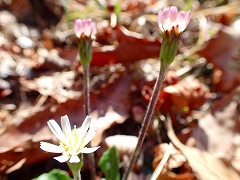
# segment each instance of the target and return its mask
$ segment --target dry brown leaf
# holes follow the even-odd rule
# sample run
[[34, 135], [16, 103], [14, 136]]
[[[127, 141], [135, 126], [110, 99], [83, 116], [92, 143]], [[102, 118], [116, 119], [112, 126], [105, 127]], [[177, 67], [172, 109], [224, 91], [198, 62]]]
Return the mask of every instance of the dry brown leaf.
[[[0, 158], [4, 162], [0, 161], [0, 175], [5, 174], [7, 170], [22, 159], [26, 157], [26, 162], [22, 166], [30, 165], [54, 156], [54, 154], [45, 152], [40, 149], [39, 141], [47, 141], [58, 144], [55, 142], [54, 135], [52, 134], [47, 126], [47, 121], [50, 119], [55, 119], [59, 124], [60, 117], [66, 114], [69, 116], [72, 125], [79, 127], [84, 119], [83, 102], [82, 96], [75, 99], [67, 99], [64, 103], [49, 102], [42, 106], [36, 106], [22, 110], [15, 114], [11, 121], [12, 126], [8, 127], [6, 131], [0, 136]], [[114, 112], [122, 117], [127, 116], [130, 111], [131, 100], [130, 96], [130, 83], [131, 85], [130, 77], [119, 74], [117, 81], [115, 79], [110, 82], [103, 88], [101, 88], [101, 96], [98, 94], [91, 93], [91, 109], [97, 111], [99, 116], [104, 117], [110, 107], [112, 107]], [[70, 84], [65, 84], [65, 88], [72, 84], [68, 82]]]
[[240, 72], [238, 67], [232, 65], [236, 63], [233, 60], [233, 54], [239, 47], [240, 39], [239, 26], [231, 26], [227, 27], [223, 25], [221, 29], [218, 33], [215, 38], [211, 39], [207, 44], [202, 50], [198, 52], [198, 54], [204, 57], [217, 68], [216, 72], [215, 72], [213, 77], [213, 81], [215, 84], [215, 89], [218, 91], [222, 91], [227, 92], [235, 87], [236, 87], [240, 85]]
[[68, 70], [70, 69], [70, 65], [71, 63], [67, 60], [60, 57], [58, 51], [54, 49], [53, 49], [49, 51], [48, 50], [43, 48], [39, 48], [38, 51], [38, 58], [36, 58], [36, 63], [33, 69], [40, 69], [57, 70], [59, 71], [64, 70]]
[[192, 137], [194, 137], [196, 141], [196, 145], [195, 145], [198, 149], [202, 149], [207, 151], [217, 157], [223, 159], [227, 162], [230, 163], [232, 159], [236, 149], [236, 147], [240, 145], [240, 141], [236, 145], [235, 138], [237, 136], [239, 136], [240, 127], [239, 126], [238, 104], [240, 91], [240, 88], [235, 89], [227, 95], [222, 98], [214, 103], [211, 108], [211, 111], [209, 112], [203, 117], [199, 120], [198, 127], [195, 128], [192, 133]]
[[162, 101], [162, 107], [168, 112], [170, 116], [174, 126], [178, 126], [178, 122], [176, 116], [176, 114], [182, 114], [182, 116], [189, 116], [189, 115], [192, 111], [192, 110], [200, 108], [207, 100], [211, 95], [211, 94], [207, 88], [201, 83], [196, 79], [192, 80], [184, 80], [180, 81], [176, 84], [165, 87], [161, 92], [160, 96], [159, 97]]
[[[116, 36], [118, 43], [117, 45], [105, 46], [97, 48], [94, 49], [93, 55], [91, 63], [93, 65], [99, 66], [103, 66], [106, 64], [124, 63], [135, 62], [144, 59], [158, 57], [160, 49], [161, 43], [157, 40], [152, 41], [147, 39], [140, 34], [133, 32], [132, 32], [128, 30], [122, 26], [118, 25], [115, 29], [111, 29], [111, 34], [116, 34]], [[106, 37], [106, 33], [110, 33], [103, 29], [107, 32], [102, 32], [105, 39]], [[99, 37], [101, 32], [100, 31], [98, 35]]]
[[[174, 105], [179, 112], [186, 110], [186, 107], [188, 107], [187, 111], [191, 111], [193, 109], [197, 109], [201, 107], [206, 101], [210, 96], [211, 94], [207, 88], [196, 79], [190, 81], [188, 80], [183, 80], [174, 85], [168, 86], [162, 90], [161, 95], [161, 96], [165, 101], [169, 101], [166, 103], [170, 103], [169, 100], [171, 101], [171, 105]], [[167, 97], [170, 96], [169, 98]]]
[[24, 163], [26, 162], [26, 158], [24, 158], [22, 159], [13, 166], [6, 171], [7, 174], [12, 172], [21, 168]]
[[138, 139], [139, 138], [135, 136], [123, 135], [113, 135], [115, 136], [110, 136], [108, 137], [104, 140], [107, 145], [108, 148], [115, 146], [118, 152], [119, 152], [119, 155], [122, 159], [123, 155], [125, 155], [130, 156], [133, 152], [135, 149]]
[[114, 111], [112, 107], [110, 106], [105, 114], [106, 115], [102, 117], [98, 117], [98, 113], [99, 112], [95, 111], [92, 113], [91, 114], [92, 118], [96, 120], [96, 123], [98, 127], [96, 134], [92, 140], [91, 143], [92, 146], [97, 146], [101, 143], [103, 138], [103, 134], [105, 130], [110, 128], [112, 124], [116, 123], [120, 124], [124, 122], [126, 119], [126, 117], [119, 114], [115, 111]]
[[181, 143], [174, 133], [171, 122], [168, 120], [166, 123], [167, 132], [168, 136], [172, 142], [185, 156], [189, 164], [192, 169], [200, 179], [209, 180], [239, 180], [240, 178], [239, 174], [230, 166], [226, 165], [223, 161], [215, 157], [209, 153], [205, 151], [201, 151], [195, 148], [192, 148], [188, 147]]
[[237, 149], [236, 149], [231, 162], [232, 166], [239, 172], [240, 172], [240, 148], [238, 145]]
[[163, 173], [158, 176], [157, 180], [195, 180], [195, 176], [191, 173], [177, 174], [170, 172], [165, 172], [167, 173]]
[[71, 90], [71, 88], [75, 82], [75, 73], [72, 71], [67, 71], [69, 72], [53, 73], [52, 76], [42, 76], [33, 80], [22, 80], [21, 82], [22, 86], [26, 88], [26, 90], [29, 90], [38, 91], [41, 95], [46, 96], [50, 96], [54, 99], [59, 103], [61, 103], [65, 102], [69, 99], [77, 99], [81, 96], [81, 92]]
[[[170, 156], [167, 165], [166, 163], [166, 167], [169, 171], [170, 170], [174, 168], [177, 168], [181, 166], [186, 162], [186, 158], [184, 157], [180, 151], [175, 148], [173, 148], [173, 149]], [[155, 147], [155, 153], [154, 157], [155, 157], [152, 164], [154, 169], [155, 169], [161, 160], [166, 151], [168, 144], [166, 143], [162, 144], [161, 144]]]

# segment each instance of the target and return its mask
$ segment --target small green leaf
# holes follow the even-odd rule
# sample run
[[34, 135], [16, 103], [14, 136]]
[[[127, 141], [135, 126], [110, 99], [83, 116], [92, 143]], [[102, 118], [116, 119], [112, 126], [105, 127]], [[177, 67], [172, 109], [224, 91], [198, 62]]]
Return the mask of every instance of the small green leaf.
[[101, 157], [98, 164], [101, 170], [105, 175], [106, 176], [106, 180], [120, 180], [120, 175], [118, 167], [119, 161], [118, 153], [115, 147], [112, 147], [105, 151]]
[[62, 170], [57, 169], [53, 169], [53, 170], [47, 173], [45, 173], [36, 178], [32, 179], [35, 180], [71, 180], [71, 179], [67, 172]]

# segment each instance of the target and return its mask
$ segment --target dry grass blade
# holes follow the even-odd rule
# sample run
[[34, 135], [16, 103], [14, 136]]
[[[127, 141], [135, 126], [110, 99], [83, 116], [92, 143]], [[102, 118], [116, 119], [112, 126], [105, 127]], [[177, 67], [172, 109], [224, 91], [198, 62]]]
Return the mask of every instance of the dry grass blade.
[[188, 162], [192, 169], [197, 175], [199, 179], [210, 180], [239, 180], [240, 178], [239, 174], [231, 167], [226, 165], [224, 162], [205, 151], [201, 151], [195, 148], [191, 148], [186, 146], [180, 142], [178, 138], [176, 136], [173, 130], [172, 125], [170, 121], [167, 121], [165, 125], [168, 131], [168, 136], [171, 140], [174, 145], [184, 154]]
[[164, 166], [168, 160], [171, 154], [173, 148], [172, 143], [169, 143], [169, 145], [166, 152], [165, 153], [162, 160], [161, 161], [153, 173], [153, 174], [150, 179], [151, 180], [156, 180], [161, 173]]

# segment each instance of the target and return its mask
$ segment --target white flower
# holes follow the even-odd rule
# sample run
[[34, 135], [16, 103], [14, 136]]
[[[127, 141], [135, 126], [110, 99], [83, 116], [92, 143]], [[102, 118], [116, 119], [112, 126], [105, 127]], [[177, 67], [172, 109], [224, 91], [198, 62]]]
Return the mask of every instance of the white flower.
[[77, 129], [75, 125], [73, 131], [71, 131], [71, 127], [68, 116], [66, 115], [61, 117], [61, 122], [62, 130], [55, 120], [50, 120], [48, 121], [48, 125], [53, 134], [58, 138], [60, 142], [59, 146], [45, 142], [40, 142], [40, 148], [45, 151], [53, 153], [62, 153], [62, 155], [53, 158], [61, 162], [65, 162], [69, 160], [70, 163], [79, 163], [80, 159], [77, 155], [84, 153], [91, 153], [97, 150], [100, 146], [96, 147], [89, 148], [85, 147], [92, 139], [95, 136], [97, 128], [95, 124], [93, 122], [91, 116], [87, 116], [84, 121], [81, 127]]

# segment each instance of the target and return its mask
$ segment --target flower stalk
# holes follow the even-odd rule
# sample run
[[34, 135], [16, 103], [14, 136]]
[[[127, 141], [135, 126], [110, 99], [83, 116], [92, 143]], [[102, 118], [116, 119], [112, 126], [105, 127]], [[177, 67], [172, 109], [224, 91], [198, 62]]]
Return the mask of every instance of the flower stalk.
[[162, 83], [164, 79], [166, 73], [170, 65], [174, 60], [177, 53], [178, 46], [182, 32], [183, 32], [189, 23], [191, 15], [190, 11], [186, 12], [182, 11], [178, 13], [178, 9], [174, 6], [169, 7], [171, 8], [166, 8], [162, 11], [159, 12], [158, 17], [158, 21], [159, 27], [161, 31], [161, 35], [163, 39], [162, 43], [159, 57], [160, 61], [160, 68], [159, 75], [156, 81], [151, 98], [150, 99], [149, 105], [145, 114], [142, 126], [140, 130], [138, 138], [138, 142], [132, 155], [130, 161], [129, 165], [125, 172], [123, 176], [123, 180], [127, 180], [129, 175], [133, 169], [135, 163], [141, 150], [144, 140], [146, 136], [149, 125], [152, 119], [153, 112], [161, 90]]
[[[86, 116], [90, 114], [90, 95], [89, 74], [89, 70], [90, 64], [92, 57], [92, 42], [95, 38], [96, 30], [96, 26], [92, 19], [86, 19], [80, 20], [82, 19], [76, 19], [74, 23], [74, 27], [75, 33], [78, 39], [78, 47], [80, 59], [84, 72], [83, 76], [84, 80], [84, 108], [85, 114]], [[91, 180], [95, 180], [96, 173], [95, 170], [95, 164], [94, 155], [95, 154], [91, 153], [87, 155], [89, 156], [88, 157], [91, 174]], [[90, 145], [87, 146], [90, 147]]]
[[149, 125], [151, 121], [154, 109], [155, 106], [160, 92], [162, 83], [167, 70], [170, 65], [171, 64], [161, 63], [161, 68], [159, 73], [159, 77], [158, 77], [154, 87], [152, 95], [150, 99], [149, 105], [146, 112], [141, 129], [140, 130], [138, 138], [138, 142], [134, 151], [131, 157], [129, 166], [128, 167], [125, 173], [124, 172], [123, 180], [127, 180], [127, 179], [133, 168], [139, 154], [142, 147], [143, 142], [146, 136]]
[[71, 163], [67, 162], [68, 165], [72, 172], [74, 180], [81, 180], [81, 174], [80, 172], [83, 165], [83, 154], [80, 155], [80, 159], [81, 159], [79, 163]]

